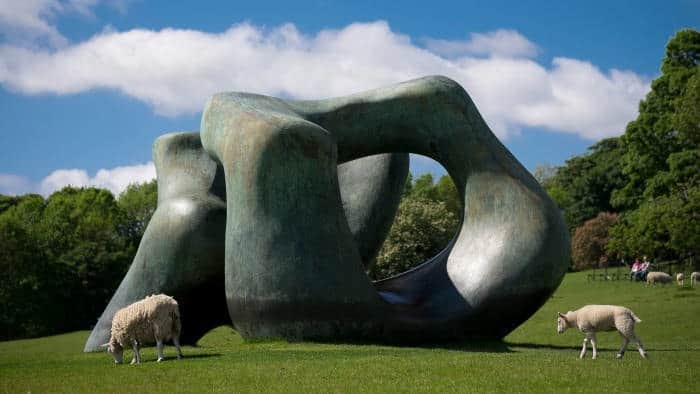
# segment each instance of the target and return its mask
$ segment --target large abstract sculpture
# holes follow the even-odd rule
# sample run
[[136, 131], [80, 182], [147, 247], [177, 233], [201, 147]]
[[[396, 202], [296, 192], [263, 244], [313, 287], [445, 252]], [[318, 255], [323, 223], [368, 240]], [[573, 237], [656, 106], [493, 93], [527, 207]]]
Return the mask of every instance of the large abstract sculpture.
[[[320, 101], [288, 101], [260, 95], [229, 93], [215, 95], [207, 104], [202, 117], [201, 140], [197, 134], [177, 134], [160, 137], [153, 150], [158, 173], [159, 203], [128, 273], [91, 335], [84, 349], [95, 350], [109, 335], [109, 323], [115, 310], [149, 293], [164, 291], [181, 301], [184, 341], [193, 342], [215, 325], [230, 322], [245, 337], [281, 337], [289, 339], [361, 339], [392, 341], [456, 340], [479, 337], [502, 338], [536, 311], [560, 283], [569, 261], [568, 233], [557, 208], [532, 177], [494, 136], [461, 86], [444, 77], [428, 77], [356, 95]], [[407, 152], [429, 156], [443, 165], [454, 180], [465, 206], [461, 229], [445, 250], [423, 265], [395, 277], [373, 283], [364, 274], [364, 267], [377, 253], [393, 219], [407, 172]]]

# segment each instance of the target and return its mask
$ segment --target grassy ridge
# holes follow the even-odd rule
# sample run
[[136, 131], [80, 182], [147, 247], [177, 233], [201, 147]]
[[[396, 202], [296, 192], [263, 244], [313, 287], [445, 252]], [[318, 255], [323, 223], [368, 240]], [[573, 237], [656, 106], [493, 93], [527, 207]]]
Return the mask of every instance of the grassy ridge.
[[[228, 327], [220, 327], [203, 338], [199, 347], [184, 347], [185, 360], [175, 361], [173, 347], [166, 347], [167, 361], [155, 363], [155, 348], [147, 348], [142, 352], [145, 362], [138, 366], [114, 365], [105, 353], [84, 354], [80, 351], [89, 332], [85, 331], [51, 337], [0, 343], [0, 391], [5, 392], [127, 392], [131, 391], [168, 392], [200, 392], [204, 391], [269, 392], [492, 392], [496, 391], [541, 392], [565, 391], [582, 392], [631, 392], [635, 391], [698, 392], [697, 371], [700, 366], [699, 287], [647, 287], [641, 283], [621, 282], [587, 282], [585, 273], [567, 274], [563, 284], [543, 308], [502, 342], [482, 342], [430, 348], [343, 344], [292, 343], [273, 341], [247, 343]], [[637, 332], [646, 345], [651, 359], [642, 360], [632, 344], [623, 360], [613, 359], [622, 339], [615, 333], [599, 334], [599, 360], [581, 360], [577, 358], [583, 336], [572, 329], [561, 335], [556, 334], [555, 316], [557, 311], [566, 311], [589, 303], [609, 303], [629, 306], [644, 321], [637, 326]]]

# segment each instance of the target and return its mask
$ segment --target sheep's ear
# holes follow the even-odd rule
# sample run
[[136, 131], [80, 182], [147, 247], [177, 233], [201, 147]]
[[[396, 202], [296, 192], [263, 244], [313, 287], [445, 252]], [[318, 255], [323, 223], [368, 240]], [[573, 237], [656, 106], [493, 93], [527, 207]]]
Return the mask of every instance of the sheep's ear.
[[565, 318], [565, 315], [559, 312], [557, 312], [558, 316], [562, 318]]
[[106, 343], [99, 345], [99, 348], [106, 349], [109, 347], [109, 343]]

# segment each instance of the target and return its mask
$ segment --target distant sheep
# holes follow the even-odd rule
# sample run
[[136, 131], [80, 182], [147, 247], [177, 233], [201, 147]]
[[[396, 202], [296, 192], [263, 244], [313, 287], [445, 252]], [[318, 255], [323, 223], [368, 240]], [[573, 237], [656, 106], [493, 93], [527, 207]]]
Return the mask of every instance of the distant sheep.
[[676, 278], [677, 282], [679, 286], [683, 286], [684, 284], [684, 273], [677, 273]]
[[128, 346], [133, 348], [134, 356], [130, 364], [141, 363], [141, 358], [139, 350], [141, 345], [156, 343], [157, 347], [158, 363], [163, 359], [163, 345], [164, 341], [172, 340], [176, 348], [178, 360], [182, 357], [179, 341], [181, 326], [178, 304], [172, 297], [162, 294], [147, 297], [117, 311], [112, 320], [111, 335], [110, 341], [103, 345], [112, 355], [116, 363], [121, 363], [123, 358], [123, 349]]
[[691, 277], [690, 275], [691, 282], [691, 286], [694, 286], [700, 279], [700, 272], [692, 272]]
[[583, 345], [579, 358], [583, 358], [587, 350], [587, 342], [591, 342], [593, 353], [592, 358], [596, 360], [597, 354], [597, 347], [596, 332], [601, 331], [610, 331], [617, 330], [623, 338], [623, 343], [617, 355], [617, 358], [622, 358], [630, 340], [635, 342], [642, 358], [646, 358], [647, 354], [643, 347], [641, 340], [635, 335], [634, 330], [635, 323], [642, 321], [629, 309], [621, 306], [607, 305], [587, 305], [575, 311], [570, 311], [565, 314], [558, 313], [557, 326], [558, 333], [563, 333], [566, 329], [575, 327], [585, 334]]
[[652, 271], [654, 272], [649, 272], [647, 275], [647, 284], [654, 284], [659, 283], [664, 284], [671, 283], [672, 281], [672, 277], [668, 274], [664, 272]]

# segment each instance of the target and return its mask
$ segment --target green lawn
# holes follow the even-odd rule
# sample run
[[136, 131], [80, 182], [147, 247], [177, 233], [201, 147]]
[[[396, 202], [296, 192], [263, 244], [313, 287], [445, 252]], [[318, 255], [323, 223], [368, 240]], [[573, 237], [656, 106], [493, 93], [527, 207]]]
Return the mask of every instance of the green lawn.
[[[185, 360], [174, 360], [174, 348], [166, 346], [166, 361], [156, 364], [154, 347], [142, 351], [145, 362], [140, 365], [115, 365], [106, 353], [84, 354], [81, 350], [89, 332], [85, 331], [50, 337], [0, 343], [0, 389], [4, 392], [210, 392], [490, 392], [503, 391], [526, 392], [700, 392], [698, 381], [700, 366], [700, 288], [669, 286], [647, 287], [643, 284], [627, 282], [587, 282], [585, 273], [567, 274], [561, 287], [539, 312], [500, 343], [474, 343], [434, 348], [336, 344], [292, 343], [277, 341], [246, 343], [231, 328], [219, 327], [202, 339], [199, 347], [184, 347]], [[598, 360], [578, 360], [578, 354], [583, 336], [572, 329], [561, 335], [556, 334], [555, 312], [573, 309], [589, 303], [610, 303], [629, 306], [644, 322], [637, 324], [637, 332], [644, 342], [649, 353], [649, 360], [642, 360], [632, 344], [623, 360], [613, 358], [622, 341], [616, 333], [599, 334], [600, 351]], [[130, 360], [132, 354], [128, 351], [124, 358]]]

